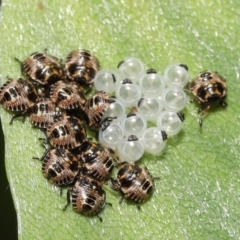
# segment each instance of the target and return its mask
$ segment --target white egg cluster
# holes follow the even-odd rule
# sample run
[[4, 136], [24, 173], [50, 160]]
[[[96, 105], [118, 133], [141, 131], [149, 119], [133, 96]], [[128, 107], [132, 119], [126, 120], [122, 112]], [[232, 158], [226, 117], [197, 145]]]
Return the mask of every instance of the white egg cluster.
[[[111, 103], [103, 118], [111, 117], [114, 118], [108, 127], [99, 131], [99, 140], [104, 146], [109, 147], [117, 151], [120, 159], [125, 161], [134, 162], [140, 159], [144, 153], [146, 151], [154, 155], [160, 155], [166, 144], [166, 139], [175, 135], [180, 131], [183, 125], [184, 116], [180, 111], [186, 106], [187, 98], [183, 89], [188, 82], [190, 77], [188, 71], [188, 67], [183, 64], [174, 63], [165, 68], [163, 75], [152, 69], [146, 70], [144, 65], [138, 58], [129, 57], [120, 62], [117, 71], [110, 69], [103, 69], [98, 72], [94, 79], [94, 85], [97, 91], [104, 91], [115, 96], [115, 102]], [[148, 127], [148, 122], [152, 122], [153, 127]]]

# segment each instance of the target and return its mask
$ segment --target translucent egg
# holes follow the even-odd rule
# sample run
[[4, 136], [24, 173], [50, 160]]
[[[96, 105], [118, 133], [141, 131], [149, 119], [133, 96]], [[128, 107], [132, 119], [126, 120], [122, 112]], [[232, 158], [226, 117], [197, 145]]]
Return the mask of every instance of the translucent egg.
[[126, 58], [118, 64], [118, 68], [120, 75], [122, 78], [123, 79], [129, 78], [130, 79], [134, 82], [138, 82], [140, 76], [145, 72], [145, 68], [143, 63], [142, 62], [142, 61], [137, 58], [133, 57], [129, 57], [127, 58]]
[[126, 115], [125, 112], [125, 108], [124, 103], [117, 99], [114, 99], [115, 102], [110, 103], [110, 104], [102, 119], [106, 119], [104, 118], [108, 117], [116, 118], [112, 120], [115, 122], [116, 122], [120, 123]]
[[163, 91], [161, 99], [163, 104], [163, 107], [168, 110], [175, 111], [175, 112], [180, 111], [186, 106], [187, 102], [187, 97], [183, 89], [178, 87], [168, 87]]
[[99, 142], [104, 146], [107, 147], [114, 149], [116, 148], [119, 143], [123, 138], [124, 136], [124, 132], [121, 126], [121, 125], [118, 124], [114, 122], [112, 122], [107, 128], [103, 130], [101, 129], [99, 130], [98, 137]]
[[157, 71], [153, 69], [149, 69], [146, 74], [141, 75], [141, 76], [139, 80], [139, 85], [142, 91], [144, 96], [157, 97], [161, 94], [162, 91], [165, 87], [165, 83], [164, 78], [161, 74], [157, 73]]
[[133, 162], [137, 161], [143, 156], [144, 152], [144, 147], [140, 140], [135, 136], [133, 135], [131, 135], [126, 138], [122, 139], [119, 143], [117, 147], [117, 152], [121, 161]]
[[147, 126], [147, 122], [146, 120], [141, 114], [137, 113], [128, 113], [124, 119], [123, 118], [122, 124], [121, 124], [124, 131], [125, 136], [134, 135], [138, 137], [141, 137], [142, 133], [146, 130]]
[[162, 110], [163, 109], [162, 104], [157, 98], [149, 97], [142, 97], [138, 102], [138, 104], [137, 109], [140, 114], [144, 116], [146, 120], [154, 122], [156, 122], [156, 120], [158, 116]]
[[132, 107], [137, 106], [137, 103], [140, 98], [141, 98], [142, 94], [141, 90], [138, 85], [133, 83], [131, 80], [127, 79], [125, 79], [122, 83], [117, 86], [116, 93], [116, 98], [120, 100], [125, 106], [126, 107]]
[[188, 66], [183, 64], [175, 63], [174, 63], [167, 66], [164, 71], [164, 77], [167, 85], [170, 86], [174, 86], [183, 88], [188, 82], [190, 78], [190, 76], [188, 70]]
[[164, 148], [165, 148], [166, 144], [167, 135], [166, 132], [161, 130], [156, 127], [151, 127], [147, 129], [146, 129], [143, 134], [141, 139], [144, 147], [146, 151], [154, 155], [160, 155]]
[[161, 129], [165, 130], [168, 136], [169, 137], [170, 137], [179, 133], [183, 126], [184, 116], [183, 114], [179, 112], [175, 112], [166, 110], [167, 111], [163, 111], [159, 116], [157, 120], [157, 126], [160, 130]]
[[102, 70], [98, 71], [94, 78], [94, 87], [99, 91], [104, 91], [107, 93], [112, 93], [115, 91], [116, 85], [116, 84], [120, 82], [120, 77], [117, 71], [116, 71], [109, 69], [100, 69]]

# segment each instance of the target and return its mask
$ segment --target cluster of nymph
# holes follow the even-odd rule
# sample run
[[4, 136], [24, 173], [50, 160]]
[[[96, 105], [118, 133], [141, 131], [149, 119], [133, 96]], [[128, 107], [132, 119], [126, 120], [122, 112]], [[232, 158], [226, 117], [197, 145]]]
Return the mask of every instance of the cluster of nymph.
[[[11, 125], [15, 118], [28, 116], [32, 125], [43, 130], [47, 138], [41, 138], [42, 144], [45, 148], [42, 158], [34, 157], [42, 161], [42, 174], [53, 184], [59, 187], [69, 187], [67, 191], [67, 203], [64, 209], [72, 202], [73, 209], [77, 212], [87, 215], [97, 215], [101, 219], [98, 215], [99, 211], [104, 208], [106, 201], [106, 193], [103, 186], [104, 182], [110, 180], [110, 187], [122, 194], [121, 202], [124, 197], [138, 203], [145, 201], [151, 193], [154, 185], [154, 179], [146, 167], [123, 160], [119, 161], [113, 149], [95, 141], [87, 133], [91, 131], [98, 132], [100, 128], [102, 132], [109, 127], [111, 123], [117, 116], [104, 116], [110, 105], [116, 102], [116, 98], [110, 98], [107, 92], [100, 90], [93, 92], [93, 81], [100, 68], [99, 60], [90, 52], [82, 49], [71, 52], [63, 63], [56, 58], [46, 53], [35, 52], [23, 61], [16, 59], [20, 64], [23, 77], [13, 79], [9, 78], [0, 89], [0, 104], [7, 110], [14, 113], [10, 121]], [[115, 166], [119, 169], [116, 178], [110, 177]]]
[[[56, 58], [46, 53], [37, 52], [32, 54], [23, 61], [16, 59], [20, 64], [23, 77], [14, 79], [9, 78], [0, 89], [0, 104], [7, 110], [14, 113], [11, 119], [11, 125], [15, 118], [28, 116], [32, 125], [41, 129], [46, 134], [46, 138], [41, 138], [45, 151], [41, 158], [33, 157], [42, 161], [42, 174], [53, 184], [59, 187], [69, 187], [67, 191], [67, 202], [64, 211], [71, 202], [74, 210], [85, 215], [97, 215], [102, 220], [98, 213], [106, 205], [106, 194], [103, 184], [109, 180], [111, 188], [121, 193], [120, 203], [124, 197], [138, 203], [148, 200], [154, 186], [154, 180], [147, 168], [136, 163], [146, 151], [154, 155], [160, 155], [166, 143], [166, 139], [175, 135], [181, 130], [184, 116], [180, 111], [185, 107], [187, 100], [184, 88], [188, 83], [188, 88], [201, 108], [200, 127], [202, 123], [202, 116], [214, 105], [219, 104], [224, 107], [226, 106], [225, 99], [227, 95], [226, 80], [216, 72], [206, 71], [199, 73], [189, 85], [188, 65], [176, 63], [167, 66], [162, 74], [151, 68], [146, 70], [143, 63], [137, 58], [126, 58], [118, 64], [118, 70], [104, 69], [100, 70], [99, 60], [91, 52], [82, 49], [71, 52], [63, 63]], [[117, 178], [111, 177], [114, 167], [118, 168]], [[96, 135], [98, 140], [94, 141], [92, 136], [88, 136], [89, 132]]]

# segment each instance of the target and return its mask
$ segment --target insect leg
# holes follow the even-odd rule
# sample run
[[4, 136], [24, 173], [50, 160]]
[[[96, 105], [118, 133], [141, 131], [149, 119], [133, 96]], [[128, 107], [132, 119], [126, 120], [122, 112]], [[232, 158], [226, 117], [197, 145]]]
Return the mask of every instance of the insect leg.
[[70, 204], [70, 195], [72, 191], [72, 189], [68, 189], [67, 192], [67, 203], [64, 207], [63, 210], [66, 210], [67, 208]]

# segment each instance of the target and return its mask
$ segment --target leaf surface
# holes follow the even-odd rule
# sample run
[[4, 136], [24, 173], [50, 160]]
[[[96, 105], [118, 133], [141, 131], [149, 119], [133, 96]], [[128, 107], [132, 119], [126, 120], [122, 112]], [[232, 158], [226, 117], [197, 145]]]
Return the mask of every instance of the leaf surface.
[[162, 72], [169, 63], [178, 62], [188, 64], [192, 78], [200, 71], [208, 69], [217, 71], [228, 80], [228, 108], [211, 111], [203, 120], [203, 129], [199, 131], [197, 105], [189, 103], [184, 111], [186, 119], [184, 128], [178, 136], [173, 139], [169, 139], [164, 154], [157, 158], [146, 153], [140, 163], [148, 167], [153, 176], [160, 176], [162, 180], [156, 181], [155, 191], [151, 199], [142, 206], [140, 211], [132, 204], [126, 201], [118, 205], [119, 195], [106, 186], [107, 201], [113, 203], [112, 207], [107, 206], [101, 214], [103, 224], [95, 217], [88, 218], [73, 212], [70, 208], [64, 212], [60, 209], [66, 204], [65, 194], [61, 197], [58, 190], [45, 180], [41, 174], [41, 163], [31, 158], [44, 154], [37, 138], [45, 136], [40, 130], [32, 128], [27, 119], [24, 124], [18, 119], [10, 127], [9, 122], [12, 115], [0, 108], [6, 144], [6, 169], [18, 217], [18, 231], [19, 239], [193, 239], [240, 239], [239, 216], [240, 193], [239, 188], [239, 149], [240, 135], [238, 90], [239, 90], [240, 47], [239, 42], [240, 37], [239, 26], [240, 4], [236, 1], [213, 0], [209, 2], [205, 1], [136, 1], [98, 0], [94, 1], [78, 0], [27, 1], [7, 0], [2, 7], [1, 20], [0, 69], [2, 83], [6, 81], [6, 75], [14, 78], [20, 76], [20, 68], [14, 57], [24, 60], [32, 52], [48, 49], [49, 53], [63, 59], [71, 51], [78, 48], [84, 48], [93, 51], [99, 58], [102, 68], [116, 68], [119, 61], [129, 56], [139, 57], [147, 66]]

